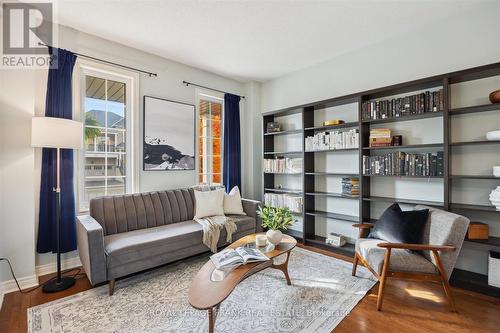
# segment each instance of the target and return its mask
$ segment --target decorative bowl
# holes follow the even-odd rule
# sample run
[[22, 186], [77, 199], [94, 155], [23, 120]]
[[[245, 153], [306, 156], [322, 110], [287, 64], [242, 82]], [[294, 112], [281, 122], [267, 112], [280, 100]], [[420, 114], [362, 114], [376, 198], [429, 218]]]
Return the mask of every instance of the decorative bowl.
[[500, 130], [494, 130], [496, 131], [491, 131], [486, 133], [486, 136], [487, 140], [494, 141], [500, 140]]
[[496, 91], [491, 92], [489, 96], [490, 102], [494, 104], [496, 103], [500, 103], [500, 90], [496, 90]]
[[493, 176], [496, 177], [500, 177], [500, 166], [493, 166]]

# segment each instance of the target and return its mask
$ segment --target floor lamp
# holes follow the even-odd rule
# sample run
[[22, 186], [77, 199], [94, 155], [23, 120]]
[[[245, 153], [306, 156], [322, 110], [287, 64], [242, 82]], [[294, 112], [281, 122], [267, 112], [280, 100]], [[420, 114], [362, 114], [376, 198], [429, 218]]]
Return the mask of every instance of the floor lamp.
[[69, 288], [75, 284], [75, 279], [72, 277], [62, 277], [61, 271], [60, 232], [61, 204], [60, 181], [60, 149], [81, 149], [83, 141], [83, 123], [63, 118], [41, 117], [34, 117], [32, 120], [32, 147], [53, 148], [57, 149], [56, 168], [56, 186], [53, 190], [56, 197], [56, 240], [57, 262], [57, 278], [50, 280], [43, 285], [43, 291], [48, 293], [61, 291]]

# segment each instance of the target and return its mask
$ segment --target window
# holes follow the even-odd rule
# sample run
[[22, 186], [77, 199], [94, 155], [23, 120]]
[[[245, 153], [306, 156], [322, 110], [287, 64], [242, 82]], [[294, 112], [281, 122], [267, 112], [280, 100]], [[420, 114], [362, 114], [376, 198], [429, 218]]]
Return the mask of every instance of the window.
[[199, 126], [200, 130], [199, 141], [199, 183], [211, 185], [222, 183], [222, 137], [223, 121], [222, 117], [223, 113], [223, 100], [219, 98], [211, 97], [204, 95], [200, 95], [199, 106], [200, 113]]
[[125, 194], [132, 191], [132, 166], [127, 162], [131, 160], [132, 148], [130, 130], [131, 126], [131, 81], [120, 76], [107, 73], [83, 69], [81, 74], [80, 89], [81, 101], [80, 116], [84, 122], [84, 132], [85, 144], [79, 159], [79, 193], [78, 197], [79, 205], [79, 211], [87, 211], [90, 199], [101, 196]]

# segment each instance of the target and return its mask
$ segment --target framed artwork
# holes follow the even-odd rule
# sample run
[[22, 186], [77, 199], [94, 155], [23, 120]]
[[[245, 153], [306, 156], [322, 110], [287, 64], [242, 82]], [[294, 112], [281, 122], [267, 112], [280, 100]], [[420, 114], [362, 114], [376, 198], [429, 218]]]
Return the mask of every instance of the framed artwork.
[[194, 105], [148, 96], [144, 96], [143, 105], [144, 105], [143, 152], [143, 171], [182, 170], [195, 170], [195, 107]]

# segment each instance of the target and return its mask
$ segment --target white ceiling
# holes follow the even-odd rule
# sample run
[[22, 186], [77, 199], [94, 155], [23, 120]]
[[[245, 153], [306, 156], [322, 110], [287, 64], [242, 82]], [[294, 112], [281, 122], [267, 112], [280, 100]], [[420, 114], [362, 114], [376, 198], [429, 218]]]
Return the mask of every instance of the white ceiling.
[[422, 0], [378, 1], [258, 1], [199, 1], [183, 0], [171, 1], [149, 0], [134, 1], [86, 0], [58, 0], [58, 19], [61, 24], [192, 66], [243, 81], [253, 80], [264, 81], [328, 60], [347, 52], [408, 32], [471, 9], [481, 1], [426, 1]]

